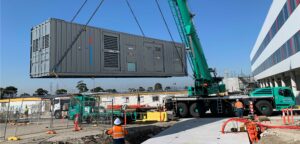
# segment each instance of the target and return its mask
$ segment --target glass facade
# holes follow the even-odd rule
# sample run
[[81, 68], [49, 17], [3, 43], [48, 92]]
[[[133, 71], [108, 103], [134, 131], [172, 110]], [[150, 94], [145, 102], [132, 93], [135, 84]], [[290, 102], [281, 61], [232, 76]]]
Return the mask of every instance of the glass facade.
[[263, 51], [267, 46], [272, 39], [282, 26], [288, 18], [296, 8], [298, 5], [299, 7], [300, 0], [287, 0], [287, 1], [281, 10], [279, 14], [273, 24], [271, 28], [267, 34], [259, 47], [252, 60], [251, 61], [252, 66]]
[[253, 74], [256, 75], [269, 68], [278, 63], [295, 54], [295, 53], [300, 52], [300, 31], [298, 31], [286, 42], [278, 49], [269, 57], [259, 66], [253, 71]]

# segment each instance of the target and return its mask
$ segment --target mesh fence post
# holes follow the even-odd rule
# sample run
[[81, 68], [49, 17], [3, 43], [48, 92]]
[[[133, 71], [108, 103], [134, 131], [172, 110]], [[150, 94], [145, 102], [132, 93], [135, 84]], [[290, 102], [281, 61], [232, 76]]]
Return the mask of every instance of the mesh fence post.
[[5, 141], [6, 137], [7, 123], [9, 118], [7, 117], [9, 117], [10, 103], [10, 98], [9, 96], [8, 106], [6, 114], [5, 122], [4, 135], [4, 139]]

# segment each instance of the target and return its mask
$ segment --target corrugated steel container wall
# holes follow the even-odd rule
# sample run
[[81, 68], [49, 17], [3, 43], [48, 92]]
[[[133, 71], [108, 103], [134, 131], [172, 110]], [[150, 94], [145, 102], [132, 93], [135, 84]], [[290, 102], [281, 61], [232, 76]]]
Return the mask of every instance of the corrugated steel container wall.
[[[52, 18], [31, 29], [31, 61], [30, 76], [34, 78], [49, 77], [55, 77], [55, 73], [60, 77], [144, 77], [159, 77], [182, 76], [187, 76], [184, 44], [176, 43], [176, 46], [181, 57], [179, 57], [172, 42], [143, 37], [109, 30], [92, 27], [88, 27], [80, 36], [60, 65], [55, 70], [54, 67], [70, 45], [84, 25], [82, 25], [71, 23], [61, 20]], [[182, 68], [181, 59], [183, 63], [183, 67]]]

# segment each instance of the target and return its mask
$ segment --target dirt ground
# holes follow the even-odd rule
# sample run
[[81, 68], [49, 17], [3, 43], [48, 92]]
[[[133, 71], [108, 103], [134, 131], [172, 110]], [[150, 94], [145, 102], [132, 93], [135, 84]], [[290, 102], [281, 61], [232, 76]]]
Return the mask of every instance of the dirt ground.
[[[261, 138], [258, 144], [299, 144], [300, 142], [300, 130], [282, 129], [268, 129], [261, 134]], [[271, 125], [283, 125], [280, 117], [276, 117], [272, 118], [271, 116]], [[292, 125], [296, 125], [300, 127], [300, 122], [299, 117], [296, 117], [295, 124]]]
[[300, 142], [300, 130], [292, 130], [274, 129], [270, 129], [261, 134], [263, 135], [260, 141], [259, 140], [259, 144], [299, 144]]
[[[53, 135], [46, 134], [46, 129], [43, 124], [39, 125], [33, 124], [23, 126], [19, 126], [18, 132], [21, 140], [17, 141], [0, 141], [0, 143], [19, 144], [34, 144], [38, 143], [45, 144], [86, 144], [102, 144], [111, 142], [111, 138], [105, 134], [104, 135], [104, 130], [109, 128], [111, 125], [82, 125], [83, 130], [76, 132], [74, 132], [72, 127], [59, 129], [56, 130], [57, 134]], [[138, 123], [127, 125], [127, 129], [129, 133], [126, 138], [127, 144], [138, 144], [148, 139], [176, 123], [174, 120], [170, 122], [154, 123], [155, 122], [149, 123]], [[14, 131], [14, 127], [11, 127], [11, 129], [7, 131], [12, 134]], [[27, 131], [31, 131], [30, 135]], [[43, 130], [41, 133], [41, 129]]]

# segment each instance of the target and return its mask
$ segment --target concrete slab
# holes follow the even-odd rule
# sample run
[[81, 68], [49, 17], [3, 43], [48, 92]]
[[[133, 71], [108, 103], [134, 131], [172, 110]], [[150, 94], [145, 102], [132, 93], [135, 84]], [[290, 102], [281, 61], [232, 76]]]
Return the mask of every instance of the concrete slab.
[[244, 144], [248, 144], [249, 140], [246, 132], [242, 133], [231, 133], [223, 134], [220, 132], [222, 124], [228, 119], [226, 118], [201, 118], [197, 119], [193, 118], [188, 118], [190, 119], [184, 119], [177, 123], [173, 126], [160, 133], [152, 138], [147, 140], [148, 141], [143, 142], [143, 144], [161, 144], [159, 143], [166, 144], [239, 144], [243, 143]]

